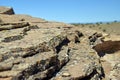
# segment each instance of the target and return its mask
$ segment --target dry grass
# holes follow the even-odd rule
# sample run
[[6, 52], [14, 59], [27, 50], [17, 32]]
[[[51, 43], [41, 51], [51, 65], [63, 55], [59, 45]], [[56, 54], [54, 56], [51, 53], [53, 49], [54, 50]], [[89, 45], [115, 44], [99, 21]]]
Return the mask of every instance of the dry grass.
[[105, 33], [111, 34], [120, 35], [120, 22], [111, 22], [107, 23], [102, 23], [90, 24], [79, 24], [76, 26], [80, 25], [78, 26], [82, 27], [82, 25], [84, 25], [84, 27], [89, 27], [87, 28], [93, 29], [98, 31], [107, 32]]

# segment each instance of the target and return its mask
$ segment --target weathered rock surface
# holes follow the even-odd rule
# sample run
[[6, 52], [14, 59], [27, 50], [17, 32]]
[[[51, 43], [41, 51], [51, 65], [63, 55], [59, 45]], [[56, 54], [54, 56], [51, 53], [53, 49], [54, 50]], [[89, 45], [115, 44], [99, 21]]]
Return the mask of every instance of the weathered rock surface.
[[[9, 15], [5, 13], [1, 13], [3, 14], [0, 14], [0, 80], [119, 80], [120, 78], [120, 52], [120, 48], [119, 41], [120, 43], [120, 38], [118, 37], [116, 41], [106, 41], [106, 34], [93, 30], [86, 28], [75, 27], [75, 26], [68, 24], [56, 22], [50, 22], [43, 19], [36, 18], [26, 15]], [[100, 57], [101, 52], [105, 55], [101, 56]], [[109, 51], [112, 53], [108, 54], [108, 52]], [[111, 39], [110, 37], [109, 40]], [[114, 51], [112, 50], [115, 49]]]
[[10, 15], [14, 14], [14, 10], [10, 7], [0, 7], [0, 14], [6, 14]]

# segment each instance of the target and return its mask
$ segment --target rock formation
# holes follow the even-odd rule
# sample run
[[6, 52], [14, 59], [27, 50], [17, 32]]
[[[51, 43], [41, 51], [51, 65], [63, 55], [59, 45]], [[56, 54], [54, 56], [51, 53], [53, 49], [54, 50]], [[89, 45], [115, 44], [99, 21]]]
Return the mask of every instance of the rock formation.
[[107, 54], [112, 53], [113, 53], [120, 50], [120, 41], [105, 41], [105, 42], [98, 44], [97, 45], [93, 47], [97, 52], [100, 56], [102, 53], [106, 54], [104, 53], [109, 53]]
[[[20, 15], [14, 14], [10, 12], [6, 13], [2, 12], [1, 14], [0, 12], [0, 80], [119, 80], [120, 78], [120, 58], [119, 60], [120, 54], [120, 44], [119, 46], [120, 41], [104, 41], [105, 37], [103, 33], [93, 30], [86, 28], [82, 28], [78, 27], [68, 24], [56, 22], [50, 22], [43, 19], [36, 18], [26, 15]], [[104, 55], [102, 56], [98, 55], [102, 52]], [[2, 6], [2, 9], [9, 11], [4, 8]], [[112, 52], [110, 53], [112, 54], [108, 54], [108, 51]], [[0, 11], [1, 11], [1, 7], [0, 6]], [[9, 14], [13, 14], [14, 15], [9, 15]]]
[[6, 14], [10, 15], [14, 14], [14, 12], [13, 8], [9, 7], [0, 7], [0, 14]]

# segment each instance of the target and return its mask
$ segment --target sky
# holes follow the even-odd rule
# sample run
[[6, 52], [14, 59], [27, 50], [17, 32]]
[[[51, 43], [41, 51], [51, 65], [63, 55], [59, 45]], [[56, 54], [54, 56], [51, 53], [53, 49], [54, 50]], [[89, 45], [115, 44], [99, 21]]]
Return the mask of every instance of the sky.
[[35, 17], [43, 18], [43, 19], [51, 21], [55, 21], [69, 23], [83, 23], [100, 22], [113, 21], [115, 20], [120, 21], [120, 0], [0, 0], [0, 6], [8, 6], [13, 7], [14, 10], [16, 14], [27, 14], [32, 16]]

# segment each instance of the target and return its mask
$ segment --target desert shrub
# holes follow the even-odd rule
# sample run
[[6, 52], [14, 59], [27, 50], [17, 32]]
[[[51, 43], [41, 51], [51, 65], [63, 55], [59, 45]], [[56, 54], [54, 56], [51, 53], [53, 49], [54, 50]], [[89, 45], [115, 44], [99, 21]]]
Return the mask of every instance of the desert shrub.
[[101, 24], [102, 24], [102, 22], [98, 22]]
[[74, 26], [78, 26], [78, 24], [73, 24]]
[[105, 23], [109, 25], [110, 23], [109, 22]]
[[23, 18], [21, 19], [19, 20], [21, 21], [25, 21], [25, 19]]
[[97, 22], [96, 25], [99, 26], [101, 24]]
[[83, 27], [86, 25], [82, 24], [80, 25]]
[[100, 26], [99, 29], [102, 29]]
[[93, 27], [95, 27], [94, 23], [92, 26]]
[[103, 29], [103, 32], [106, 32], [106, 29]]
[[70, 23], [75, 26], [79, 26], [81, 24], [79, 23]]
[[117, 23], [117, 20], [113, 21], [116, 23]]
[[89, 26], [89, 28], [92, 28], [92, 26]]

